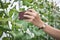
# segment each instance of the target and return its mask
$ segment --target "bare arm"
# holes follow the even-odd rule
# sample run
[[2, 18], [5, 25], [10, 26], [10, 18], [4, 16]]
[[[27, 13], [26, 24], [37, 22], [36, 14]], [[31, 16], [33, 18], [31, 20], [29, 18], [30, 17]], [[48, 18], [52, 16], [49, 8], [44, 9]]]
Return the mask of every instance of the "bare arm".
[[[47, 33], [53, 37], [58, 40], [59, 39], [60, 40], [60, 30], [54, 28], [48, 25], [44, 25], [46, 26], [43, 30]], [[44, 24], [44, 23], [43, 22], [43, 24]]]
[[43, 29], [45, 32], [49, 34], [53, 37], [57, 39], [60, 39], [60, 30], [54, 28], [48, 25], [47, 25], [45, 29]]
[[[44, 23], [41, 19], [39, 15], [35, 10], [31, 9], [30, 9], [26, 11], [24, 17], [30, 18], [28, 19], [24, 19], [27, 21], [32, 23], [38, 27], [41, 28], [42, 26], [43, 24], [44, 26]], [[44, 31], [56, 39], [60, 39], [60, 30], [54, 28], [48, 25], [45, 25], [45, 28], [43, 28], [43, 32]], [[26, 15], [27, 14], [29, 15]]]

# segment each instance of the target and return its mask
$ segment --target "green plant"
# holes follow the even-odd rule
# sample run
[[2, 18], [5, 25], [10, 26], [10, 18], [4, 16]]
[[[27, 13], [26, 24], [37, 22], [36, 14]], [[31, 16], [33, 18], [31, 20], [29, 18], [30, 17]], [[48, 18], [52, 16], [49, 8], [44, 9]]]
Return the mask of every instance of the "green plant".
[[[26, 22], [23, 20], [19, 20], [18, 17], [19, 12], [24, 11], [27, 9], [31, 8], [36, 10], [37, 12], [41, 14], [41, 19], [45, 22], [54, 27], [60, 29], [59, 27], [60, 25], [60, 15], [59, 17], [60, 13], [59, 10], [60, 10], [58, 6], [57, 8], [56, 4], [55, 6], [53, 2], [54, 1], [50, 2], [46, 0], [15, 0], [13, 1], [13, 5], [10, 1], [8, 2], [7, 3], [6, 0], [4, 0], [5, 2], [4, 2], [0, 0], [0, 9], [3, 9], [1, 10], [0, 11], [0, 38], [4, 32], [5, 34], [6, 32], [6, 37], [5, 37], [1, 40], [54, 40], [54, 39], [44, 32], [32, 24], [33, 23]], [[17, 11], [16, 7], [17, 3], [13, 8], [11, 8], [14, 4], [14, 2], [18, 2], [19, 1], [19, 11]], [[10, 5], [10, 9], [8, 11], [9, 6], [7, 5]], [[11, 1], [12, 1], [13, 0], [11, 0]]]

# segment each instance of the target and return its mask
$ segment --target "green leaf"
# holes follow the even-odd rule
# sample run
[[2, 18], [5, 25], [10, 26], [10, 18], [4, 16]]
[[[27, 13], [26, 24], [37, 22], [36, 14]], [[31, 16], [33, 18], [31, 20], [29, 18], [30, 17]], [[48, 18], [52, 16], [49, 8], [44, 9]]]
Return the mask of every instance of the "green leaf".
[[0, 38], [2, 36], [3, 32], [0, 28]]
[[30, 3], [34, 1], [32, 0], [22, 0], [25, 1], [30, 2]]
[[13, 40], [9, 37], [3, 37], [2, 40]]
[[32, 4], [27, 1], [23, 1], [23, 5], [27, 6], [28, 7], [32, 5]]

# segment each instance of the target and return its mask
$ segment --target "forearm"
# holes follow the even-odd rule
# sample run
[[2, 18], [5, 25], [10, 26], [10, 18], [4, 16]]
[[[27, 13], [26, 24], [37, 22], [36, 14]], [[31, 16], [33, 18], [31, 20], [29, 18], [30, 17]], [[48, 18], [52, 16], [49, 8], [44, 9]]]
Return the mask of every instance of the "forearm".
[[53, 37], [57, 39], [60, 39], [60, 30], [54, 28], [48, 25], [47, 25], [45, 29], [43, 29], [44, 31]]
[[[41, 26], [45, 24], [44, 23], [41, 19], [39, 15], [35, 10], [31, 9], [30, 9], [26, 11], [24, 15], [25, 18], [29, 18], [28, 19], [24, 19], [29, 22], [30, 22], [35, 25], [41, 28], [43, 27]], [[57, 39], [60, 39], [60, 30], [56, 29], [55, 29], [52, 27], [48, 25], [44, 25], [47, 27], [43, 28], [44, 31], [53, 37]], [[28, 14], [28, 15], [27, 16], [27, 14]]]
[[43, 30], [47, 33], [53, 37], [57, 39], [60, 39], [60, 30], [54, 28], [48, 25], [46, 25], [46, 26]]

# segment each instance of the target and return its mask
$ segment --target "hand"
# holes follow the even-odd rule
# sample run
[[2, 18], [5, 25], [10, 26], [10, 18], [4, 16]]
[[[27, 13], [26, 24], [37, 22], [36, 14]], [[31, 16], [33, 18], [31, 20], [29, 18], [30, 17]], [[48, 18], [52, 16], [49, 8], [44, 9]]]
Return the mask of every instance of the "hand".
[[39, 27], [43, 27], [42, 26], [44, 23], [41, 19], [39, 14], [34, 10], [32, 9], [27, 10], [24, 14], [24, 18], [25, 17], [29, 19], [23, 19], [26, 21], [30, 22], [35, 25]]

